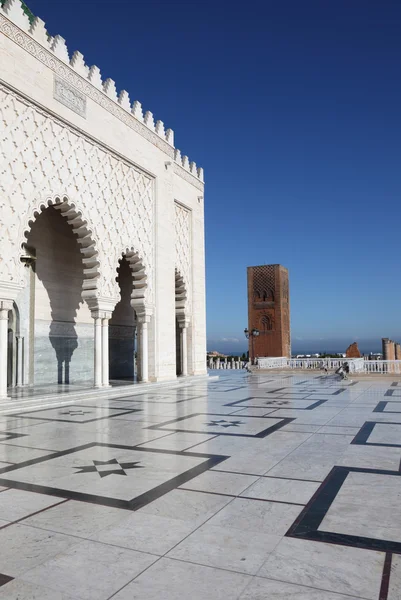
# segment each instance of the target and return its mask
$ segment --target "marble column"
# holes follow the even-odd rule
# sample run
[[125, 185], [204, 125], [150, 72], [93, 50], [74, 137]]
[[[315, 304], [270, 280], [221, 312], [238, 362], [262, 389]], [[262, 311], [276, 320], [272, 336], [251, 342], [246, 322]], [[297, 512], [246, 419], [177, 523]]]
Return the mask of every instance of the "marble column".
[[148, 321], [143, 321], [140, 326], [141, 328], [141, 333], [140, 337], [141, 345], [140, 353], [141, 369], [141, 382], [148, 382]]
[[100, 316], [95, 312], [94, 321], [94, 383], [95, 387], [102, 387], [102, 320]]
[[106, 316], [102, 315], [101, 324], [101, 341], [102, 349], [101, 353], [102, 357], [102, 387], [109, 387], [109, 321], [111, 314]]
[[7, 382], [8, 360], [8, 311], [12, 309], [12, 302], [4, 301], [0, 301], [0, 399], [7, 399]]
[[181, 328], [180, 334], [181, 350], [181, 372], [182, 376], [188, 376], [188, 357], [187, 352], [188, 354], [187, 347], [187, 328], [186, 323], [179, 327]]
[[24, 385], [23, 361], [24, 343], [24, 337], [19, 335], [16, 336], [17, 344], [17, 370], [16, 385], [19, 387]]

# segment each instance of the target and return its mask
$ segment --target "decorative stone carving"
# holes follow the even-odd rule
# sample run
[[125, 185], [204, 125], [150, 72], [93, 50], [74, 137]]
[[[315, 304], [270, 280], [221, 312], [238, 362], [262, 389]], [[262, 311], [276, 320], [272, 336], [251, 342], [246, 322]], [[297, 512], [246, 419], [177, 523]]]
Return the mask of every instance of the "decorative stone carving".
[[[192, 286], [191, 284], [192, 260], [192, 252], [191, 211], [180, 204], [175, 203], [175, 239], [176, 261], [176, 269], [183, 281], [182, 289], [186, 290], [186, 306], [189, 311], [191, 306], [189, 306], [191, 295], [190, 291]], [[177, 282], [176, 289], [177, 291]], [[177, 297], [176, 302], [177, 305]]]
[[63, 80], [55, 76], [54, 81], [54, 98], [78, 114], [84, 118], [86, 118], [86, 97]]
[[116, 280], [116, 270], [122, 254], [133, 249], [138, 253], [146, 272], [146, 300], [152, 301], [154, 258], [154, 198], [152, 178], [99, 144], [22, 98], [4, 86], [0, 86], [0, 118], [4, 124], [0, 143], [0, 228], [5, 237], [4, 250], [0, 264], [0, 279], [17, 284], [23, 280], [22, 266], [19, 260], [21, 246], [25, 240], [25, 234], [30, 228], [29, 223], [41, 209], [55, 202], [49, 199], [55, 191], [62, 190], [61, 198], [68, 197], [81, 221], [74, 221], [77, 230], [85, 223], [96, 245], [97, 259], [101, 265], [102, 276], [98, 279], [96, 286], [99, 296], [119, 298], [119, 289]]

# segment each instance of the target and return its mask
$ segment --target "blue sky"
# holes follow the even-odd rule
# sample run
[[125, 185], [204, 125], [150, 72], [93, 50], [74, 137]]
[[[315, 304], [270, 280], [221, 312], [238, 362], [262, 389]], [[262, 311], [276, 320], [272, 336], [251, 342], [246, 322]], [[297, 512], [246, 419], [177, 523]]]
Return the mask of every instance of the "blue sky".
[[209, 350], [220, 346], [225, 339], [234, 348], [244, 348], [243, 330], [247, 323], [246, 294], [246, 266], [267, 263], [281, 263], [290, 270], [293, 345], [302, 345], [317, 341], [328, 343], [401, 336], [400, 311], [401, 298], [400, 173], [401, 143], [401, 3], [397, 0], [336, 0], [281, 0], [249, 1], [245, 4], [205, 0], [201, 3], [146, 0], [148, 2], [73, 0], [62, 2], [29, 0], [30, 9], [46, 21], [50, 33], [64, 36], [70, 51], [81, 50], [88, 64], [99, 65], [103, 78], [112, 77], [118, 85], [175, 130], [176, 145], [205, 169], [206, 189], [207, 310]]

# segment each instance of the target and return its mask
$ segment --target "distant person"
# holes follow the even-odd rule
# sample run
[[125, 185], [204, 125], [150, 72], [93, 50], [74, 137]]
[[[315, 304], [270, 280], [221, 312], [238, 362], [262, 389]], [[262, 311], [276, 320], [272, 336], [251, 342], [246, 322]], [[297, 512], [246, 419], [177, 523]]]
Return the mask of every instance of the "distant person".
[[336, 374], [340, 375], [341, 379], [344, 380], [348, 380], [348, 375], [350, 371], [349, 363], [348, 362], [344, 362], [346, 363], [341, 364], [339, 368], [336, 370]]

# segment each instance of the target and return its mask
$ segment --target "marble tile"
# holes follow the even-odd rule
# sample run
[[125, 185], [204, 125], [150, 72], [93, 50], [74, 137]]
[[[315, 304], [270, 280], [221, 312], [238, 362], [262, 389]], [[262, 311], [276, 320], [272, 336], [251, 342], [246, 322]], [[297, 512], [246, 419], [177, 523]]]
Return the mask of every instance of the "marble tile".
[[0, 600], [79, 600], [78, 596], [74, 597], [63, 591], [56, 591], [49, 588], [46, 588], [41, 585], [27, 582], [20, 579], [15, 579], [4, 586], [0, 587]]
[[282, 538], [278, 535], [268, 534], [262, 531], [258, 532], [253, 531], [251, 536], [246, 536], [242, 530], [231, 527], [221, 527], [206, 523], [169, 552], [168, 557], [190, 562], [255, 575], [269, 554], [277, 545]]
[[[39, 528], [80, 537], [88, 538], [94, 535], [100, 531], [125, 519], [132, 512], [111, 507], [101, 506], [88, 503], [70, 500], [26, 519], [23, 524]], [[47, 499], [51, 500], [50, 495]]]
[[0, 494], [0, 516], [8, 521], [15, 521], [21, 519], [34, 512], [43, 510], [64, 500], [64, 498], [19, 490], [17, 489], [9, 489]]
[[281, 428], [281, 432], [288, 431], [293, 432], [310, 433], [314, 433], [318, 431], [319, 431], [320, 427], [319, 425], [300, 425], [295, 422], [293, 422]]
[[22, 578], [25, 581], [42, 585], [58, 592], [66, 590], [71, 594], [83, 600], [106, 600], [158, 559], [157, 557], [147, 554], [90, 541], [85, 541], [76, 545], [67, 552], [63, 552], [25, 573]]
[[94, 540], [113, 545], [158, 555], [163, 555], [175, 546], [191, 533], [198, 526], [196, 521], [187, 520], [150, 514], [143, 515], [140, 511], [131, 514], [113, 526], [107, 527], [91, 538]]
[[321, 434], [332, 434], [347, 435], [351, 435], [355, 436], [359, 431], [359, 427], [338, 427], [327, 425], [318, 429], [318, 433]]
[[401, 596], [401, 556], [393, 553], [392, 557], [391, 570], [389, 586], [387, 600], [399, 600]]
[[212, 436], [205, 434], [189, 433], [179, 432], [177, 433], [173, 433], [164, 437], [142, 444], [143, 447], [150, 448], [166, 449], [171, 450], [182, 451], [195, 445], [203, 443], [209, 440]]
[[300, 504], [307, 504], [310, 499], [320, 486], [320, 483], [314, 483], [310, 482], [276, 478], [262, 477], [240, 494], [243, 496], [259, 499]]
[[[367, 441], [368, 444], [378, 443], [383, 444], [393, 444], [401, 446], [401, 424], [383, 424], [377, 423], [374, 427]], [[401, 420], [401, 413], [399, 416]]]
[[279, 536], [283, 536], [302, 510], [301, 506], [257, 500], [251, 500], [243, 498], [237, 498], [216, 514], [209, 522], [212, 525], [223, 527], [240, 529], [244, 532], [262, 532]]
[[318, 530], [392, 541], [401, 543], [401, 477], [397, 476], [362, 473], [350, 473], [347, 477], [320, 525]]
[[142, 508], [137, 511], [137, 514], [147, 515], [148, 514], [187, 521], [195, 526], [199, 526], [219, 511], [230, 502], [233, 501], [231, 497], [177, 489], [168, 493]]
[[348, 466], [372, 469], [391, 470], [398, 471], [401, 459], [401, 448], [366, 446], [350, 445], [343, 454], [341, 458], [336, 464], [340, 466]]
[[372, 600], [377, 600], [380, 588], [384, 559], [384, 553], [356, 548], [292, 538], [284, 538], [270, 555], [259, 571], [257, 575], [271, 579], [277, 579], [291, 583], [308, 586], [338, 593], [352, 595]]
[[114, 596], [112, 600], [181, 600], [188, 598], [192, 600], [238, 600], [242, 592], [251, 579], [248, 575], [213, 568], [166, 558], [162, 558]]
[[0, 553], [0, 572], [15, 577], [20, 576], [37, 565], [78, 543], [77, 538], [33, 528], [22, 524], [16, 524], [0, 529], [0, 546], [3, 550]]
[[235, 473], [227, 473], [210, 470], [192, 479], [181, 487], [187, 489], [224, 494], [238, 495], [249, 487], [250, 485], [258, 480], [257, 476], [244, 475]]
[[301, 585], [289, 584], [281, 581], [269, 580], [258, 577], [255, 577], [240, 597], [240, 600], [360, 600], [360, 598], [355, 596], [339, 594]]
[[[23, 443], [27, 445], [32, 443], [32, 447], [25, 447], [14, 445], [11, 440], [10, 443], [4, 443], [0, 444], [0, 460], [5, 462], [14, 463], [18, 463], [52, 454], [52, 449], [46, 450], [42, 450], [34, 449], [35, 444], [33, 444], [30, 435], [29, 438], [20, 438], [14, 442]], [[45, 445], [42, 439], [41, 448]]]
[[229, 414], [236, 415], [263, 417], [273, 413], [276, 409], [266, 406], [265, 408], [243, 407], [242, 408], [238, 405], [237, 407], [231, 407], [234, 412], [230, 412]]

